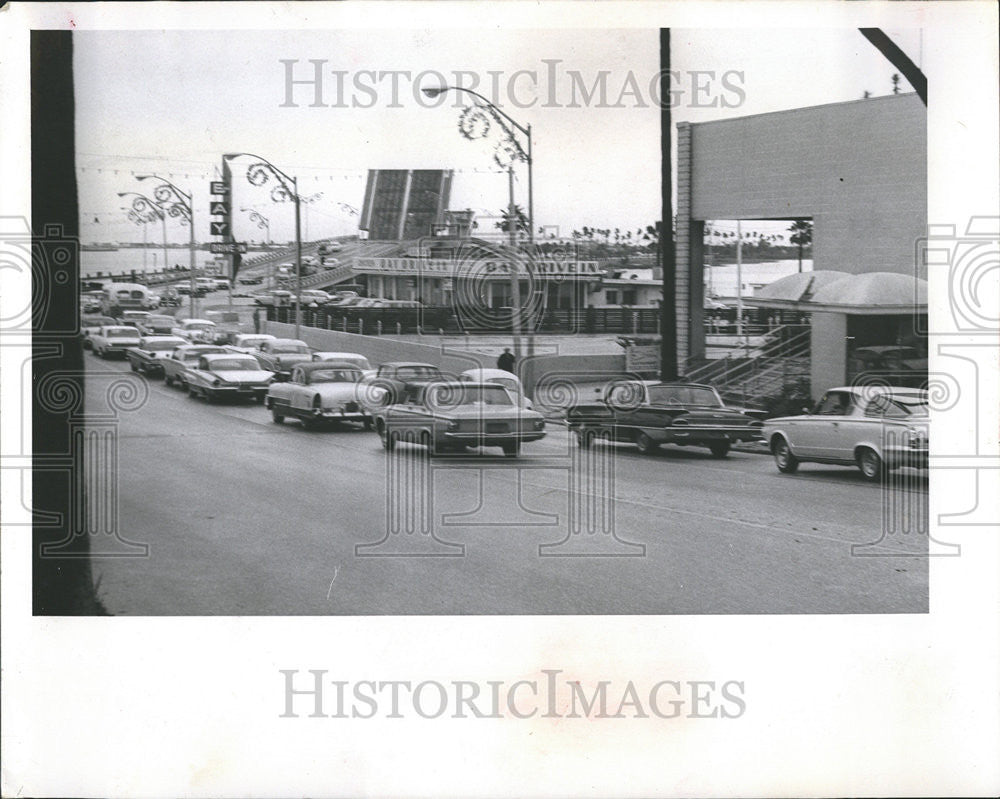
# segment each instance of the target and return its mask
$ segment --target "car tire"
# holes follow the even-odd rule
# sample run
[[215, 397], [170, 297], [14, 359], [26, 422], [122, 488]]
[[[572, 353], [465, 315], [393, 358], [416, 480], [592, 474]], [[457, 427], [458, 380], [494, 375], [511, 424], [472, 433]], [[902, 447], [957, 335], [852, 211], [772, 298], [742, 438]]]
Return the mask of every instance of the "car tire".
[[138, 372], [139, 370], [135, 362], [131, 359], [129, 359], [130, 370], [133, 372]]
[[384, 448], [388, 453], [395, 449], [397, 438], [397, 433], [388, 430], [384, 424], [379, 424], [378, 431]]
[[197, 398], [197, 393], [195, 387], [191, 385], [187, 385], [186, 389], [187, 391], [188, 397], [193, 398], [191, 399]]
[[884, 462], [878, 454], [872, 449], [865, 447], [860, 450], [857, 454], [857, 465], [865, 479], [871, 482], [879, 482], [887, 472]]
[[727, 456], [731, 448], [730, 442], [727, 441], [723, 442], [713, 442], [709, 445], [709, 449], [713, 457], [718, 458], [723, 458]]
[[515, 443], [506, 444], [502, 446], [505, 457], [512, 458], [518, 457], [520, 453], [520, 442], [513, 442]]
[[369, 417], [365, 417], [362, 421], [362, 426], [365, 431], [371, 431], [373, 428], [373, 420]]
[[787, 474], [791, 474], [796, 472], [799, 465], [799, 461], [793, 454], [787, 441], [783, 436], [778, 436], [772, 445], [772, 452], [779, 472]]
[[283, 424], [285, 416], [278, 409], [278, 408], [272, 405], [271, 410], [272, 421], [276, 424]]
[[643, 432], [639, 431], [635, 436], [635, 443], [640, 453], [646, 455], [651, 454], [657, 450], [659, 445]]
[[172, 376], [164, 374], [165, 386], [172, 387], [174, 383], [174, 380]]

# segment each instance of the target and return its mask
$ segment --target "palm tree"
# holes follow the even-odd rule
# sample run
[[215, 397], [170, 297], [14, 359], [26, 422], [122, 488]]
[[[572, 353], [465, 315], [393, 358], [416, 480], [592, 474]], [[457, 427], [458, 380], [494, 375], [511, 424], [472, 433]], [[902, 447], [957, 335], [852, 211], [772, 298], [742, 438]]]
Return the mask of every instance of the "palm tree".
[[[528, 219], [524, 211], [519, 205], [514, 205], [514, 220], [515, 228], [517, 233], [529, 233], [529, 228]], [[511, 230], [509, 209], [505, 209], [501, 211], [501, 220], [495, 223], [496, 228], [506, 232]]]
[[788, 229], [792, 234], [789, 239], [790, 243], [798, 246], [798, 272], [802, 273], [802, 266], [803, 248], [812, 244], [813, 221], [806, 219], [799, 219], [794, 221]]
[[656, 267], [660, 268], [660, 242], [662, 227], [662, 222], [658, 221], [653, 225], [647, 225], [642, 235], [642, 239], [648, 243], [648, 248], [654, 250], [656, 254]]

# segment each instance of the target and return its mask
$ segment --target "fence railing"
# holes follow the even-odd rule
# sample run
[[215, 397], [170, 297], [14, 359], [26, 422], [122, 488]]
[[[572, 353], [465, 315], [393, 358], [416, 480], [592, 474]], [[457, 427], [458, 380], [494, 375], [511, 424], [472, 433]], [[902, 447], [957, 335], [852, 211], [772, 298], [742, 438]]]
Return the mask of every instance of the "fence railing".
[[[510, 323], [493, 323], [479, 315], [466, 317], [451, 306], [425, 306], [421, 308], [359, 308], [349, 306], [342, 308], [303, 308], [302, 324], [314, 327], [377, 335], [393, 333], [471, 333], [510, 332]], [[586, 334], [657, 334], [659, 330], [659, 310], [653, 309], [588, 308], [579, 310], [548, 309], [535, 315], [530, 329], [537, 333]], [[266, 310], [269, 321], [294, 323], [294, 306], [268, 306]], [[521, 329], [525, 331], [530, 328], [526, 322]]]
[[746, 402], [753, 398], [780, 393], [792, 386], [801, 384], [810, 378], [811, 330], [810, 326], [786, 325], [769, 331], [767, 343], [752, 355], [737, 357], [729, 357], [697, 364], [691, 363], [685, 373], [685, 379], [695, 382], [709, 383], [717, 388], [724, 398]]

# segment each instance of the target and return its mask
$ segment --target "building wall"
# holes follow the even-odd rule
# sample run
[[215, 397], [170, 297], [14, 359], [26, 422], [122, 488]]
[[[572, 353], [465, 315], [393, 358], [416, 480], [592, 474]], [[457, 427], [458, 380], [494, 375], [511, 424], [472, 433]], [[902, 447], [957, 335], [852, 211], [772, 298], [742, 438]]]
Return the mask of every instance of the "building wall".
[[[388, 361], [414, 361], [434, 364], [446, 372], [457, 374], [472, 368], [495, 368], [496, 356], [470, 352], [445, 351], [430, 336], [427, 343], [317, 329], [309, 327], [300, 327], [300, 338], [312, 348], [323, 351], [355, 352], [367, 357], [374, 366]], [[593, 382], [604, 382], [625, 373], [625, 355], [539, 355], [532, 360], [533, 368], [526, 368], [523, 363], [519, 373], [529, 397], [533, 395], [534, 384], [543, 380], [557, 380], [581, 385]], [[283, 338], [294, 337], [294, 325], [267, 321], [262, 323], [264, 332]]]
[[814, 399], [818, 399], [827, 389], [846, 384], [847, 342], [847, 315], [842, 313], [813, 313], [812, 318], [811, 347], [811, 392]]
[[813, 218], [813, 269], [862, 273], [888, 270], [927, 278], [914, 256], [916, 241], [927, 232], [927, 152], [926, 109], [915, 93], [863, 100], [706, 123], [678, 125], [677, 284], [678, 335], [681, 361], [699, 349], [690, 339], [701, 334], [692, 323], [692, 310], [696, 307], [691, 287], [703, 285], [701, 258], [692, 251], [692, 224], [709, 220]]

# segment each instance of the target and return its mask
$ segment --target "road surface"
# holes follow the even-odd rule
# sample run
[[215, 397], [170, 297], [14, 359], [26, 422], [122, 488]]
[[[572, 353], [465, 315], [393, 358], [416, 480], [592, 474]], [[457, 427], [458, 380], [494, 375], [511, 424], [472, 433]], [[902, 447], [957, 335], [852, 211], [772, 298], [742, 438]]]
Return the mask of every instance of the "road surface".
[[[87, 354], [87, 414], [105, 410], [108, 387], [118, 378], [147, 381], [148, 397], [140, 409], [117, 414], [118, 532], [124, 538], [149, 545], [148, 557], [95, 558], [100, 598], [111, 613], [132, 615], [503, 614], [925, 613], [928, 603], [926, 537], [896, 533], [862, 551], [883, 556], [856, 556], [851, 546], [877, 542], [883, 528], [883, 490], [852, 469], [806, 464], [797, 475], [780, 475], [769, 456], [739, 451], [717, 460], [702, 449], [667, 448], [647, 457], [626, 446], [595, 446], [593, 459], [585, 462], [564, 428], [551, 424], [546, 439], [525, 446], [519, 459], [505, 459], [497, 449], [450, 458], [427, 458], [419, 448], [400, 445], [391, 462], [375, 433], [353, 428], [308, 431], [292, 420], [278, 426], [258, 404], [208, 404], [155, 380], [130, 374], [125, 362], [103, 362]], [[927, 478], [912, 471], [895, 499], [926, 518]]]

